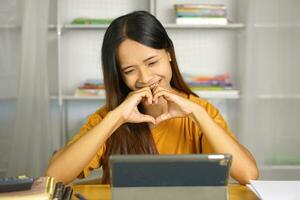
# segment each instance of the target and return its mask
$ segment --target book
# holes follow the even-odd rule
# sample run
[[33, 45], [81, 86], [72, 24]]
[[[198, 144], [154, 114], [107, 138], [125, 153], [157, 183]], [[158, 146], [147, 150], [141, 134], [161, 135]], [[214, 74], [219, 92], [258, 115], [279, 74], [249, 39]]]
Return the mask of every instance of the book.
[[176, 10], [181, 9], [202, 9], [219, 10], [226, 10], [225, 5], [221, 4], [175, 4], [174, 6]]
[[75, 91], [74, 95], [77, 96], [95, 96], [104, 97], [105, 95], [105, 90], [103, 89], [81, 89], [77, 88]]
[[250, 190], [256, 194], [258, 198], [265, 200], [294, 200], [299, 199], [300, 194], [299, 190], [300, 186], [300, 181], [280, 181], [260, 180], [250, 180], [250, 184], [247, 184], [247, 186]]
[[223, 5], [215, 5], [191, 4], [177, 4], [175, 5], [174, 5], [176, 13], [176, 17], [225, 17], [227, 16], [227, 12], [225, 6]]
[[84, 83], [77, 88], [75, 90], [74, 95], [77, 96], [93, 96], [104, 97], [105, 95], [105, 88], [102, 80], [95, 80], [91, 79], [84, 82]]
[[86, 24], [96, 24], [94, 25], [101, 24], [110, 24], [113, 20], [114, 19], [106, 18], [78, 18], [74, 19], [71, 23], [72, 24], [81, 24], [79, 25]]
[[185, 81], [190, 88], [195, 91], [200, 90], [207, 90], [214, 91], [219, 90], [217, 91], [224, 90], [232, 90], [233, 86], [232, 82], [231, 82], [229, 74], [227, 73], [212, 76], [194, 75], [183, 73], [183, 77]]
[[228, 20], [226, 18], [220, 17], [176, 17], [176, 24], [183, 25], [224, 25], [228, 24]]
[[175, 4], [174, 6], [176, 14], [176, 24], [187, 25], [224, 25], [228, 24], [226, 7], [224, 5], [220, 4]]
[[0, 200], [47, 200], [52, 199], [53, 194], [55, 189], [55, 182], [53, 177], [38, 177], [34, 182], [30, 190], [19, 191], [13, 192], [0, 193]]

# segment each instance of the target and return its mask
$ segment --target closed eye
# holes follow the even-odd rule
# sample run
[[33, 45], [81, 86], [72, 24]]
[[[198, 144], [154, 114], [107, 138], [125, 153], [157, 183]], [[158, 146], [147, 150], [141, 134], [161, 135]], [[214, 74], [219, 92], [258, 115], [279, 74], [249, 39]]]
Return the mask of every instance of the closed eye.
[[134, 72], [136, 70], [133, 69], [131, 69], [123, 72], [126, 74], [130, 74]]
[[156, 64], [158, 61], [156, 61], [149, 63], [148, 66], [152, 66]]

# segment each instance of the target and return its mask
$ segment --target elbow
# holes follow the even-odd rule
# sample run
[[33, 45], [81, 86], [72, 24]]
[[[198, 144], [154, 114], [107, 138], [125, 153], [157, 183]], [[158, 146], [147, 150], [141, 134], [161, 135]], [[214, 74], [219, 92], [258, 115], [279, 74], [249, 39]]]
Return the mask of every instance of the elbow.
[[45, 174], [45, 176], [49, 176], [53, 177], [56, 182], [63, 182], [65, 184], [69, 184], [72, 180], [65, 179], [67, 178], [61, 173], [59, 173], [49, 167], [46, 171]]
[[247, 175], [248, 182], [246, 183], [250, 183], [250, 180], [256, 180], [258, 179], [260, 174], [259, 173], [258, 166], [257, 168], [256, 162], [253, 167], [251, 168], [253, 169], [249, 169]]
[[250, 180], [257, 180], [259, 176], [259, 171], [257, 167], [255, 167], [251, 170], [249, 170], [242, 175], [238, 181], [241, 185], [245, 185], [250, 183]]

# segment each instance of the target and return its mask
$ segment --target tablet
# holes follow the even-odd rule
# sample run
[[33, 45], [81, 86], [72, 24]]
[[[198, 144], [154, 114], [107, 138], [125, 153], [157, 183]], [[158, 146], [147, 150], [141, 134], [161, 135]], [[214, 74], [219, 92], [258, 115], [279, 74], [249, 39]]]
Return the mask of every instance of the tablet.
[[231, 155], [227, 154], [183, 154], [179, 155], [114, 155], [110, 157], [110, 165], [111, 181], [112, 187], [136, 187], [183, 186], [227, 186], [228, 182], [230, 166], [232, 161]]

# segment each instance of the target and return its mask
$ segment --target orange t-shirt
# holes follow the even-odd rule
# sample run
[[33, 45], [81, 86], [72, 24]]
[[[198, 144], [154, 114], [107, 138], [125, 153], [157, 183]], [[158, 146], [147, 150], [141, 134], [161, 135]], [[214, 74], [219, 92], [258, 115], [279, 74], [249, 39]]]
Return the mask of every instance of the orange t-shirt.
[[[181, 154], [204, 153], [214, 153], [214, 152], [208, 141], [195, 122], [193, 122], [191, 118], [187, 117], [182, 118], [175, 118], [164, 121], [159, 124], [151, 130], [154, 141], [159, 154]], [[213, 120], [229, 134], [232, 138], [236, 140], [235, 136], [231, 133], [225, 121], [218, 110], [210, 103], [202, 98], [191, 95], [187, 96], [183, 94], [181, 95], [202, 106]], [[68, 144], [69, 145], [76, 141], [95, 126], [100, 123], [105, 116], [107, 112], [105, 107], [102, 107], [93, 114], [89, 116], [87, 123], [81, 127], [80, 131], [76, 134]], [[99, 149], [88, 165], [86, 166], [78, 177], [81, 178], [88, 176], [91, 170], [101, 167], [101, 158], [105, 151], [105, 144], [99, 148]]]

